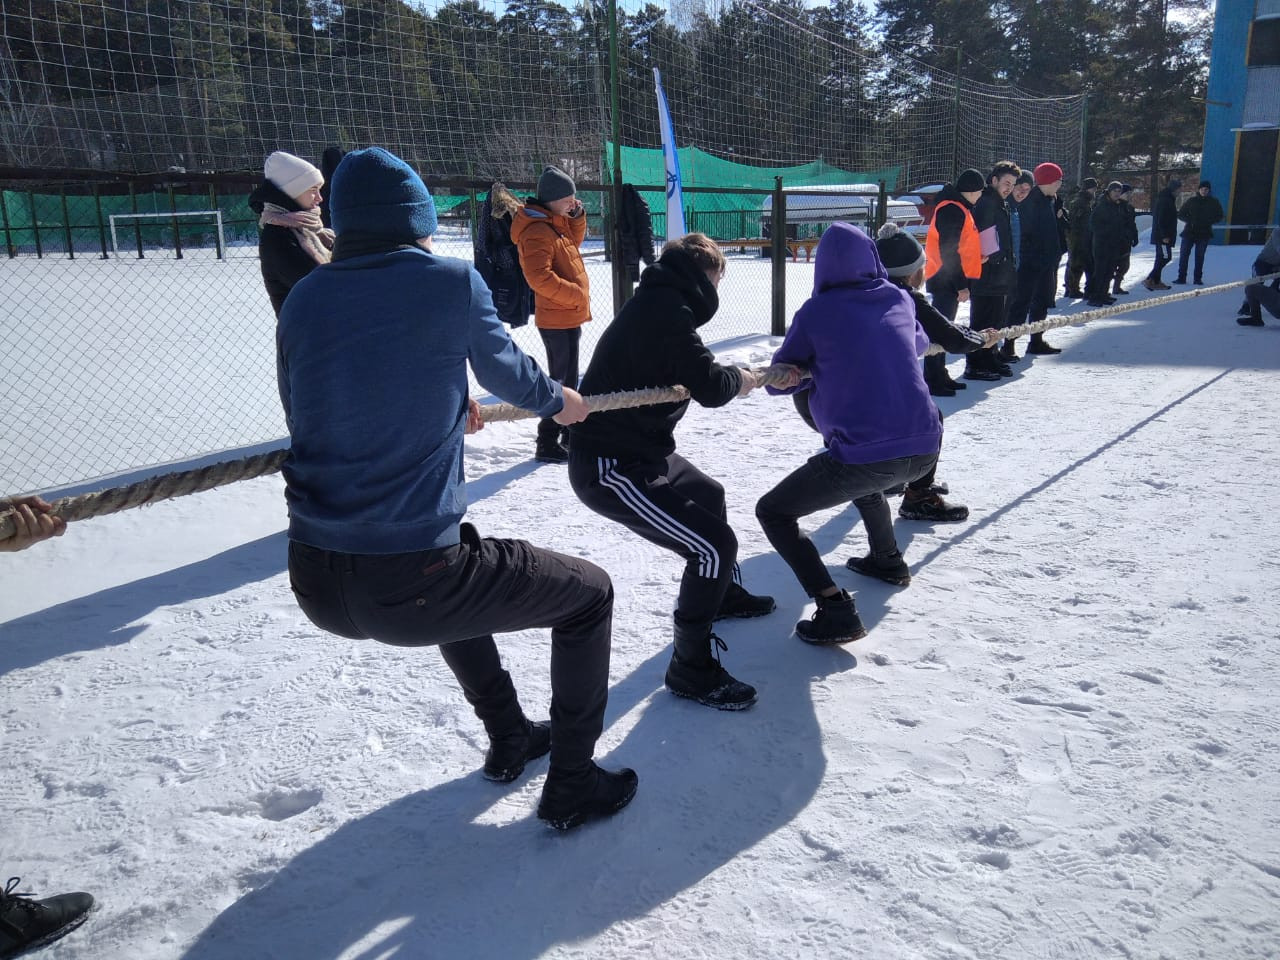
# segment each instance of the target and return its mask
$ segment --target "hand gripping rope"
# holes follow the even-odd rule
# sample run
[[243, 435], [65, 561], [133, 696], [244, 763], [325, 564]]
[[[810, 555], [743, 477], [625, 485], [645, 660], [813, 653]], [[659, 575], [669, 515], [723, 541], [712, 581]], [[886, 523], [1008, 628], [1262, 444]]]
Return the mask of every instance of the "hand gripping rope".
[[[84, 520], [211, 489], [234, 482], [264, 476], [280, 470], [289, 453], [288, 448], [237, 460], [221, 462], [197, 469], [166, 474], [128, 485], [56, 500], [52, 504], [52, 514], [68, 522]], [[1002, 332], [1008, 337], [1017, 337], [1065, 326], [1073, 326], [1126, 313], [1209, 295], [1279, 278], [1278, 273], [1073, 314], [1008, 328]], [[684, 386], [674, 385], [584, 397], [587, 406], [593, 412], [688, 400], [689, 395]], [[504, 403], [481, 406], [481, 419], [487, 423], [533, 418], [538, 414]], [[785, 376], [773, 367], [751, 368], [763, 385], [776, 385]], [[12, 519], [13, 510], [0, 511], [0, 541], [13, 537], [16, 529]], [[946, 352], [935, 343], [926, 351], [926, 355]]]

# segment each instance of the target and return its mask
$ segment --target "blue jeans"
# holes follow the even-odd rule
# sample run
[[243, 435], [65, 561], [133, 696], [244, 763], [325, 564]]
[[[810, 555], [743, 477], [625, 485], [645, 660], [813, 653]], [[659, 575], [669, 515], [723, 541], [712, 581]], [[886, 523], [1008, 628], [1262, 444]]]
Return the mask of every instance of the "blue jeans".
[[906, 484], [935, 469], [938, 457], [936, 452], [865, 464], [842, 464], [825, 451], [812, 457], [761, 498], [756, 507], [756, 515], [770, 543], [795, 574], [806, 594], [817, 596], [835, 585], [816, 547], [808, 536], [801, 532], [797, 521], [801, 517], [850, 501], [854, 503], [866, 527], [871, 553], [879, 557], [890, 557], [899, 554], [890, 509], [882, 491], [898, 484]]
[[1178, 274], [1177, 278], [1179, 282], [1186, 282], [1189, 262], [1193, 248], [1195, 255], [1193, 279], [1197, 282], [1203, 281], [1203, 268], [1205, 256], [1210, 239], [1190, 239], [1185, 233], [1181, 239], [1179, 257]]

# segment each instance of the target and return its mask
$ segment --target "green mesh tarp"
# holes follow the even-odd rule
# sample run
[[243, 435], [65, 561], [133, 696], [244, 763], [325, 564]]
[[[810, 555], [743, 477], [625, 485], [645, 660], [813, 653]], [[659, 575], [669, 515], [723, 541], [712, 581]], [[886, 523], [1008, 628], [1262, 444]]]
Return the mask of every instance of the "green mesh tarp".
[[[806, 164], [784, 167], [759, 167], [726, 160], [691, 146], [678, 148], [682, 187], [759, 189], [759, 194], [683, 193], [687, 229], [720, 238], [759, 236], [762, 203], [775, 186], [775, 178], [782, 177], [783, 187], [885, 182], [892, 192], [900, 174], [899, 166], [866, 171], [850, 171], [832, 166], [819, 159]], [[642, 187], [666, 184], [663, 150], [622, 146], [621, 151], [622, 181]], [[656, 234], [665, 235], [666, 205], [663, 189], [642, 190], [642, 194], [649, 206]], [[613, 149], [611, 143], [605, 142], [605, 168], [610, 179], [613, 172]]]

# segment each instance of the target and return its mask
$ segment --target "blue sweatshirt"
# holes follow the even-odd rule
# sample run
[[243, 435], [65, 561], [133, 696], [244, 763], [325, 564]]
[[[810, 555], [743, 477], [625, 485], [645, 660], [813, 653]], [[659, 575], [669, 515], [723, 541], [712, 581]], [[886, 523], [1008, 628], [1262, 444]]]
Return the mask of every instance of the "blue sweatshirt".
[[937, 452], [941, 445], [941, 419], [923, 380], [919, 359], [931, 342], [916, 320], [914, 304], [909, 294], [889, 281], [873, 242], [859, 229], [847, 223], [834, 223], [825, 231], [815, 254], [815, 291], [802, 305], [773, 361], [809, 369], [812, 378], [793, 390], [766, 389], [775, 394], [809, 388], [811, 413], [832, 457], [843, 464], [865, 464]]
[[481, 384], [499, 398], [545, 417], [562, 410], [561, 386], [547, 378], [513, 342], [496, 314], [487, 286], [469, 263], [409, 248], [337, 261], [317, 268], [290, 290], [277, 325], [278, 386], [291, 438], [291, 453], [283, 468], [290, 517], [289, 538], [320, 548], [361, 555], [413, 552], [457, 543], [466, 504], [462, 451], [468, 403], [467, 361]]

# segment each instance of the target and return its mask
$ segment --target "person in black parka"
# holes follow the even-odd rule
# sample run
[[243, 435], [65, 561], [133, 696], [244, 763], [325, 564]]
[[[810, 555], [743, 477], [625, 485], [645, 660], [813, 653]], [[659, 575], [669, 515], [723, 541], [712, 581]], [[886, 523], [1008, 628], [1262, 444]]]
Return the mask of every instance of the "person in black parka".
[[1170, 285], [1164, 283], [1162, 279], [1162, 271], [1173, 259], [1173, 246], [1176, 238], [1178, 224], [1177, 209], [1177, 192], [1182, 186], [1182, 180], [1175, 178], [1170, 180], [1165, 188], [1158, 193], [1152, 212], [1151, 241], [1155, 249], [1154, 266], [1142, 284], [1151, 291], [1171, 289]]
[[640, 278], [639, 264], [641, 260], [647, 265], [652, 265], [656, 260], [652, 228], [652, 220], [647, 203], [634, 185], [623, 183], [620, 203], [619, 225], [620, 258], [627, 268], [630, 279], [634, 283]]
[[1088, 305], [1098, 307], [1114, 303], [1115, 299], [1109, 292], [1117, 266], [1131, 248], [1131, 224], [1123, 194], [1123, 184], [1118, 181], [1111, 181], [1092, 211], [1090, 222], [1092, 237], [1092, 249], [1093, 269], [1085, 292]]
[[[974, 207], [973, 218], [979, 234], [994, 229], [998, 246], [988, 254], [982, 266], [981, 276], [970, 284], [970, 327], [976, 330], [1005, 327], [1008, 322], [1008, 300], [1016, 292], [1017, 272], [1008, 199], [1015, 183], [1022, 171], [1017, 164], [1007, 160], [996, 163], [988, 176], [987, 185]], [[967, 354], [964, 378], [972, 380], [998, 380], [1003, 376], [1012, 376], [1012, 369], [997, 357], [995, 348], [984, 348]]]
[[1187, 200], [1179, 211], [1178, 218], [1186, 223], [1183, 230], [1179, 253], [1178, 275], [1174, 282], [1178, 284], [1186, 284], [1190, 257], [1194, 250], [1194, 284], [1203, 285], [1203, 269], [1206, 251], [1213, 236], [1213, 226], [1224, 218], [1223, 208], [1216, 197], [1211, 196], [1211, 182], [1203, 179], [1198, 186], [1196, 195]]
[[259, 217], [259, 253], [262, 276], [274, 311], [278, 317], [286, 297], [294, 285], [318, 265], [330, 262], [334, 241], [333, 231], [323, 226], [319, 207], [324, 179], [319, 169], [303, 159], [278, 150], [267, 158], [264, 168], [264, 181], [251, 193], [248, 204]]
[[[730, 675], [717, 658], [723, 643], [712, 631], [713, 621], [726, 617], [751, 617], [769, 614], [775, 607], [772, 597], [751, 595], [742, 587], [736, 560], [738, 541], [728, 522], [724, 487], [676, 453], [674, 430], [687, 411], [690, 399], [595, 413], [570, 428], [568, 471], [571, 488], [587, 507], [684, 559], [685, 565], [674, 616], [674, 650], [664, 681], [672, 693], [720, 710], [740, 710], [755, 704], [756, 689]], [[595, 395], [681, 383], [701, 406], [719, 407], [759, 385], [753, 372], [718, 363], [696, 330], [711, 319], [719, 306], [717, 288], [726, 263], [722, 252], [705, 234], [692, 233], [667, 243], [658, 262], [643, 272], [638, 289], [601, 336], [580, 386], [583, 393]]]
[[480, 210], [473, 253], [475, 265], [491, 292], [496, 312], [503, 322], [514, 328], [526, 325], [534, 309], [534, 296], [520, 264], [518, 249], [510, 235], [513, 218], [523, 205], [502, 182], [494, 182]]

